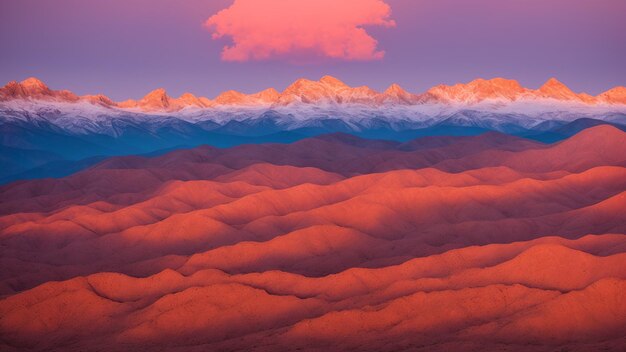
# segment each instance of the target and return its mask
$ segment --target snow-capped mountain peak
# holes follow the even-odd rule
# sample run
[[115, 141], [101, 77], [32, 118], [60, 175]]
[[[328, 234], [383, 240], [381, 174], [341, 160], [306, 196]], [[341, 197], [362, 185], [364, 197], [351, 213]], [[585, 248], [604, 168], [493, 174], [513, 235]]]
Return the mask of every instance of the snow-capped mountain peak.
[[517, 81], [503, 78], [477, 79], [470, 82], [451, 85], [439, 85], [422, 94], [415, 94], [407, 91], [397, 84], [391, 84], [382, 94], [366, 86], [352, 87], [332, 76], [323, 76], [320, 80], [298, 79], [281, 92], [271, 88], [252, 94], [247, 94], [232, 90], [228, 90], [211, 99], [186, 93], [174, 99], [162, 88], [154, 90], [138, 100], [128, 100], [117, 103], [103, 95], [92, 95], [78, 96], [68, 90], [53, 90], [35, 77], [19, 82], [12, 81], [0, 89], [0, 101], [13, 102], [11, 106], [19, 106], [21, 101], [30, 101], [30, 105], [40, 102], [73, 103], [83, 102], [121, 111], [172, 114], [189, 110], [208, 114], [215, 109], [244, 109], [251, 110], [284, 109], [298, 111], [326, 109], [356, 109], [374, 116], [379, 110], [408, 109], [429, 115], [457, 109], [490, 110], [508, 110], [538, 111], [591, 109], [597, 105], [604, 110], [622, 110], [626, 102], [626, 87], [616, 87], [597, 96], [574, 92], [558, 80], [552, 78], [536, 90], [525, 88]]

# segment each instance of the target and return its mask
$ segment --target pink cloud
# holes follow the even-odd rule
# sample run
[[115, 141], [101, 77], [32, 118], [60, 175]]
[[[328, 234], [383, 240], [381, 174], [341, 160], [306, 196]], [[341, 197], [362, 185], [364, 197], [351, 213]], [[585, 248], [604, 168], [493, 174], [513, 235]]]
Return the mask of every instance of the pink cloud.
[[380, 26], [393, 27], [396, 23], [390, 19], [391, 7], [382, 0], [235, 0], [232, 5], [209, 18], [204, 24], [213, 32], [213, 39], [219, 39], [227, 36], [232, 38], [233, 45], [223, 47], [222, 59], [226, 61], [239, 61], [320, 57], [343, 60], [374, 60], [383, 58], [385, 52], [377, 49], [378, 42], [366, 32], [363, 26]]

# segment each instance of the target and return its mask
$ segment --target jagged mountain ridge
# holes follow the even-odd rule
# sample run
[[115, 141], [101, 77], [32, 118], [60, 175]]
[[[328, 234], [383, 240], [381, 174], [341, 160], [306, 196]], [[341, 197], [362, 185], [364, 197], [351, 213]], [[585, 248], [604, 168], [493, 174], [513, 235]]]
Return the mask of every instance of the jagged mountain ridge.
[[[321, 134], [341, 132], [368, 138], [404, 141], [426, 136], [475, 135], [490, 131], [497, 131], [547, 142], [562, 140], [573, 133], [555, 130], [582, 119], [591, 125], [611, 124], [621, 129], [626, 123], [625, 88], [618, 87], [594, 97], [575, 93], [561, 83], [553, 79], [537, 90], [525, 88], [515, 81], [502, 79], [476, 80], [467, 84], [434, 87], [424, 94], [412, 94], [395, 83], [381, 93], [367, 87], [351, 87], [334, 77], [326, 76], [318, 81], [300, 79], [281, 92], [271, 88], [251, 95], [227, 90], [213, 100], [188, 93], [178, 98], [171, 98], [164, 89], [157, 89], [138, 101], [115, 102], [103, 95], [79, 96], [67, 90], [53, 90], [35, 78], [10, 83], [0, 90], [0, 147], [22, 156], [17, 160], [8, 157], [1, 161], [0, 183], [25, 178], [67, 175], [66, 170], [79, 170], [102, 156], [142, 154], [206, 144], [219, 147], [228, 147], [241, 144], [275, 142], [286, 143]], [[54, 158], [42, 157], [45, 153], [54, 153]]]
[[469, 83], [435, 87], [422, 94], [412, 94], [395, 83], [381, 93], [367, 87], [351, 87], [334, 77], [324, 76], [318, 81], [299, 79], [281, 92], [272, 88], [253, 94], [245, 94], [232, 90], [224, 92], [214, 99], [199, 97], [187, 92], [178, 98], [173, 98], [163, 89], [156, 89], [140, 100], [129, 100], [117, 103], [102, 95], [79, 96], [67, 90], [53, 90], [37, 79], [31, 78], [21, 82], [11, 82], [0, 90], [0, 123], [20, 121], [35, 125], [43, 121], [73, 134], [104, 134], [115, 137], [124, 132], [120, 125], [178, 125], [184, 122], [202, 125], [202, 129], [227, 128], [235, 121], [249, 130], [264, 124], [273, 127], [273, 132], [323, 128], [323, 133], [340, 131], [344, 132], [383, 129], [398, 131], [426, 128], [442, 124], [511, 132], [531, 129], [546, 121], [563, 121], [567, 123], [579, 118], [589, 118], [618, 123], [626, 123], [626, 87], [617, 87], [595, 97], [583, 93], [577, 94], [555, 79], [551, 79], [537, 90], [522, 87], [517, 81], [498, 78], [489, 80], [479, 79]]
[[188, 108], [198, 108], [203, 109], [221, 106], [254, 106], [277, 107], [295, 104], [319, 104], [323, 103], [342, 104], [360, 104], [370, 106], [377, 106], [391, 104], [414, 105], [459, 103], [469, 105], [491, 100], [510, 102], [522, 100], [539, 100], [543, 99], [591, 104], [626, 104], [626, 87], [616, 87], [596, 96], [583, 93], [576, 93], [555, 78], [551, 78], [542, 86], [535, 90], [523, 87], [518, 81], [502, 78], [486, 79], [477, 79], [471, 82], [452, 85], [438, 85], [421, 94], [410, 93], [395, 83], [383, 92], [378, 92], [366, 86], [351, 87], [334, 77], [324, 76], [318, 81], [300, 78], [281, 92], [271, 88], [252, 94], [246, 94], [232, 90], [225, 91], [213, 99], [198, 97], [191, 93], [185, 93], [177, 98], [169, 96], [164, 88], [155, 89], [139, 100], [128, 100], [117, 103], [103, 95], [93, 95], [79, 96], [67, 90], [52, 90], [40, 80], [31, 77], [21, 82], [12, 81], [0, 89], [0, 101], [25, 100], [65, 102], [70, 103], [85, 102], [110, 108], [133, 109], [148, 112], [173, 112]]

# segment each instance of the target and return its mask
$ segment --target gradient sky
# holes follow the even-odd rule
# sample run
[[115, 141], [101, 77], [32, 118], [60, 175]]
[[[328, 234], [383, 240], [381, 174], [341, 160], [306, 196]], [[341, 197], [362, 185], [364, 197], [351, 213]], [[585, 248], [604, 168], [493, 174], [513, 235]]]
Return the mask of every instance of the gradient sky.
[[[340, 26], [341, 17], [325, 16], [319, 22], [327, 28], [336, 28], [326, 34], [327, 40], [314, 44], [324, 48], [311, 53], [314, 60], [303, 60], [307, 50], [295, 53], [288, 51], [298, 44], [293, 38], [275, 37], [289, 25], [278, 23], [274, 29], [251, 32], [274, 37], [265, 48], [263, 38], [251, 43], [244, 35], [245, 44], [230, 59], [222, 53], [223, 47], [232, 45], [232, 37], [227, 34], [217, 39], [211, 38], [215, 30], [203, 25], [210, 17], [234, 4], [230, 0], [0, 0], [0, 81], [20, 80], [32, 76], [38, 77], [56, 89], [67, 88], [79, 94], [103, 93], [115, 99], [138, 98], [154, 88], [163, 87], [174, 97], [188, 90], [194, 94], [212, 97], [229, 88], [251, 93], [271, 86], [281, 90], [296, 79], [302, 77], [317, 79], [326, 73], [335, 76], [352, 85], [368, 85], [381, 91], [395, 81], [410, 91], [419, 92], [439, 83], [453, 84], [479, 78], [505, 77], [516, 79], [526, 86], [537, 87], [550, 77], [555, 76], [575, 90], [595, 94], [617, 85], [626, 85], [626, 0], [368, 0], [361, 3], [383, 2], [392, 9], [388, 19], [380, 8], [369, 11], [354, 8], [355, 0], [348, 0], [348, 5], [313, 11], [318, 16], [323, 13], [344, 15], [353, 27]], [[365, 27], [367, 34], [348, 44], [354, 48], [352, 56], [336, 54], [336, 46], [345, 44], [341, 36], [354, 38], [353, 26], [377, 21], [389, 22]], [[311, 31], [315, 22], [306, 22], [307, 40], [316, 41]], [[241, 35], [242, 28], [231, 26], [230, 32]], [[282, 0], [256, 0], [274, 4]], [[366, 36], [378, 41], [375, 48]], [[277, 54], [260, 55], [264, 51]]]

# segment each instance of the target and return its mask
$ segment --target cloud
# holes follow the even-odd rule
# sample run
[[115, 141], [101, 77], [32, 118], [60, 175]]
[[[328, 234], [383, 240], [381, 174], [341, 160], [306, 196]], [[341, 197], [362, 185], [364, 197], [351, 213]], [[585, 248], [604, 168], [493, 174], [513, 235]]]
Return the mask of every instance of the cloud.
[[391, 7], [382, 0], [236, 0], [232, 5], [209, 18], [204, 24], [213, 34], [214, 39], [232, 37], [233, 45], [224, 47], [221, 55], [224, 61], [239, 61], [281, 59], [287, 60], [317, 57], [344, 60], [375, 60], [383, 58], [385, 52], [377, 49], [378, 42], [366, 32], [363, 26], [380, 26], [393, 27], [396, 23], [390, 19]]

